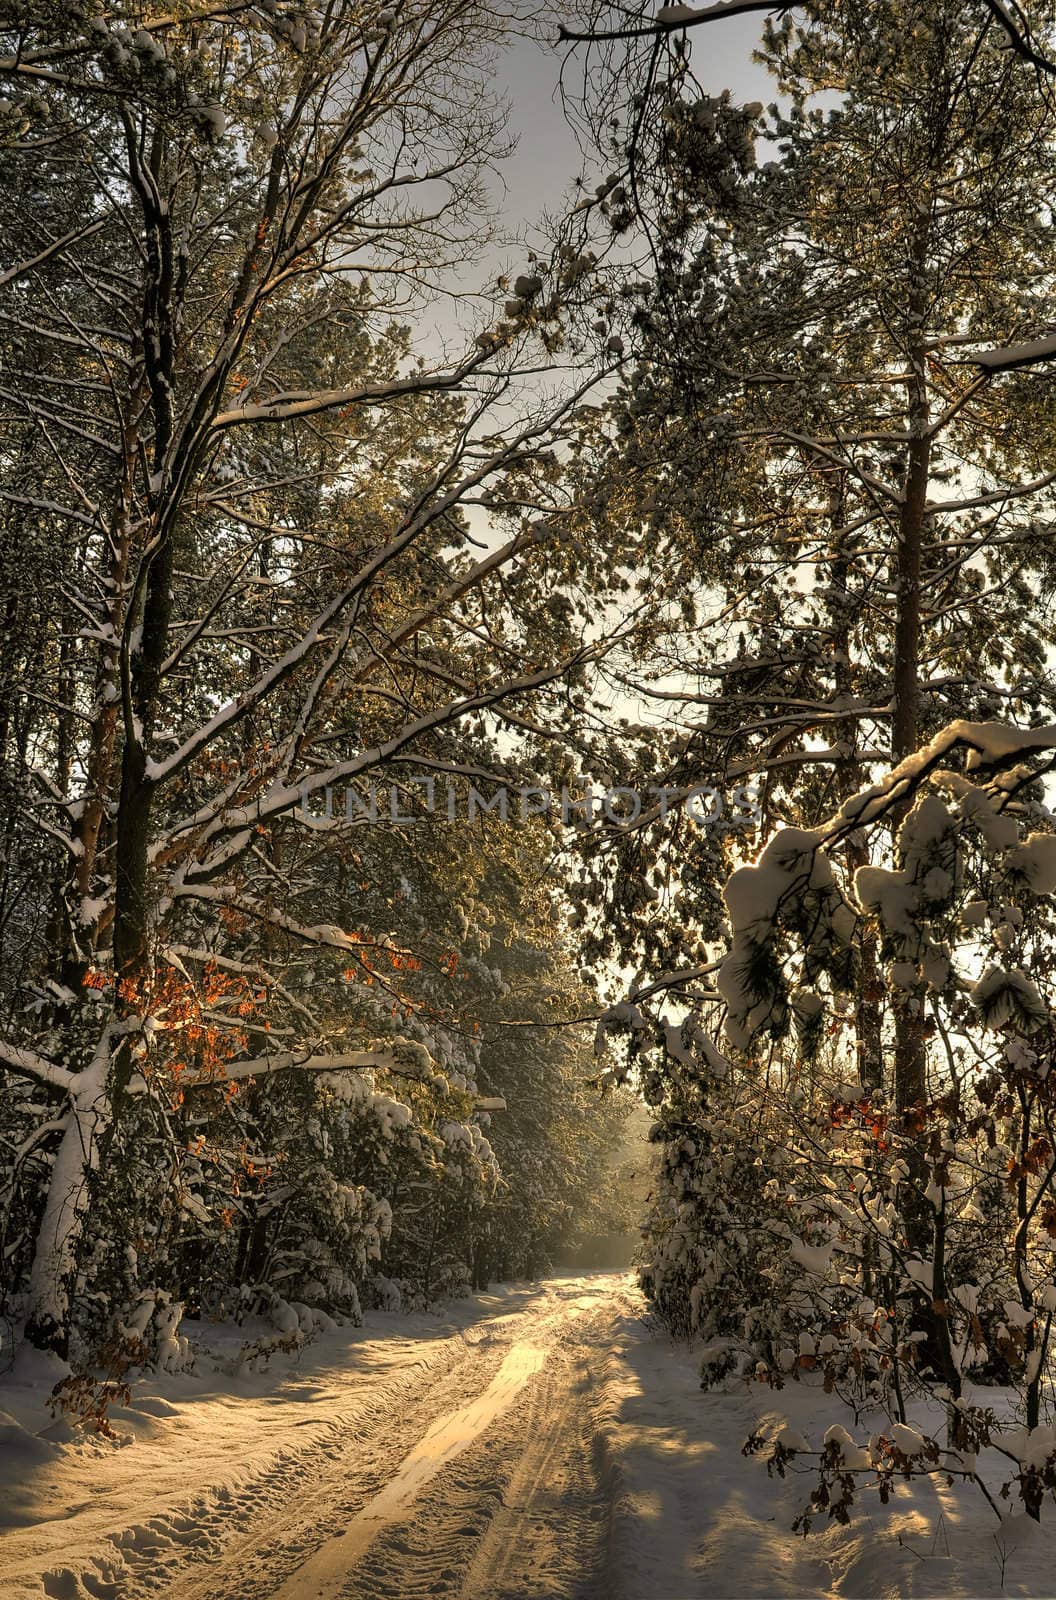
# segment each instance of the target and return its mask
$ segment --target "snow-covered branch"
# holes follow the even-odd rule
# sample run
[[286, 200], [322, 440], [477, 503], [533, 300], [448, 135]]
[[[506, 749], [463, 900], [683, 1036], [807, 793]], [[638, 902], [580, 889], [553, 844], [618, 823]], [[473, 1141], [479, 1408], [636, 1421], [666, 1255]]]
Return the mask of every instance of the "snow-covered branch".
[[77, 1074], [55, 1063], [28, 1049], [0, 1039], [0, 1064], [22, 1076], [28, 1077], [54, 1088], [70, 1092], [77, 1084]]
[[292, 1070], [307, 1072], [332, 1072], [354, 1070], [388, 1070], [395, 1067], [395, 1058], [390, 1051], [360, 1050], [327, 1054], [302, 1054], [295, 1051], [274, 1053], [225, 1063], [220, 1079], [209, 1076], [187, 1080], [187, 1088], [201, 1088], [215, 1086], [218, 1081], [243, 1081], [250, 1078], [261, 1078]]
[[582, 42], [592, 43], [664, 36], [686, 28], [750, 13], [763, 12], [780, 15], [791, 7], [780, 0], [721, 0], [714, 4], [703, 7], [693, 7], [683, 4], [661, 5], [652, 21], [620, 28], [577, 30], [561, 25], [559, 32], [559, 42], [577, 43]]

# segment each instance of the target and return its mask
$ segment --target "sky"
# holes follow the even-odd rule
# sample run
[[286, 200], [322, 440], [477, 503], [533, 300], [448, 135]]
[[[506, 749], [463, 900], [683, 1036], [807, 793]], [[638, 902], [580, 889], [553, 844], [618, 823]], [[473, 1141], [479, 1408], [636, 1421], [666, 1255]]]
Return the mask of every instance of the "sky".
[[[507, 241], [513, 236], [532, 240], [533, 224], [546, 212], [558, 215], [566, 213], [576, 180], [592, 157], [580, 147], [560, 97], [561, 68], [565, 65], [565, 91], [572, 97], [581, 89], [585, 46], [541, 44], [526, 36], [515, 39], [498, 64], [498, 79], [510, 106], [510, 135], [518, 141], [516, 151], [502, 164], [503, 185], [496, 185], [494, 200]], [[716, 95], [728, 88], [735, 101], [773, 100], [775, 86], [768, 72], [750, 59], [762, 33], [763, 15], [750, 13], [693, 29], [691, 61], [704, 91]], [[505, 270], [524, 271], [527, 265], [523, 247], [500, 241], [488, 247], [475, 269], [459, 268], [449, 294], [432, 306], [433, 325], [422, 346], [429, 353], [457, 348], [464, 333], [479, 317], [480, 305], [463, 294], [483, 287]], [[489, 546], [506, 535], [492, 529], [487, 511], [473, 506], [467, 511], [474, 536]], [[619, 708], [635, 721], [652, 721], [653, 709], [630, 698]], [[591, 189], [600, 176], [588, 168]]]
[[[566, 190], [583, 168], [583, 157], [562, 108], [558, 86], [563, 61], [567, 87], [574, 92], [581, 84], [583, 46], [539, 45], [529, 39], [518, 39], [500, 66], [511, 105], [511, 131], [520, 139], [517, 151], [504, 168], [508, 192], [504, 208], [509, 226], [528, 224], [544, 210], [558, 211]], [[774, 96], [774, 84], [766, 70], [751, 61], [751, 54], [762, 32], [763, 16], [759, 14], [731, 18], [693, 29], [693, 61], [697, 75], [707, 92], [717, 94], [727, 87], [736, 100], [769, 102]]]
[[[474, 268], [460, 267], [419, 332], [423, 353], [446, 360], [462, 345], [467, 329], [479, 327], [482, 305], [475, 297], [505, 271], [525, 271], [526, 251], [517, 241], [532, 242], [534, 226], [545, 213], [563, 216], [577, 197], [574, 182], [585, 170], [591, 189], [604, 174], [591, 166], [591, 155], [580, 147], [560, 97], [561, 64], [565, 65], [565, 89], [572, 97], [581, 89], [585, 46], [558, 45], [555, 27], [553, 43], [539, 43], [528, 37], [516, 37], [496, 64], [497, 86], [509, 101], [509, 133], [517, 146], [493, 184], [493, 199], [503, 239], [491, 242]], [[727, 88], [741, 102], [773, 99], [773, 84], [767, 72], [750, 59], [761, 34], [763, 18], [758, 14], [730, 18], [695, 29], [692, 58], [699, 79], [708, 93], [717, 94]], [[549, 247], [541, 233], [537, 241], [548, 255]]]

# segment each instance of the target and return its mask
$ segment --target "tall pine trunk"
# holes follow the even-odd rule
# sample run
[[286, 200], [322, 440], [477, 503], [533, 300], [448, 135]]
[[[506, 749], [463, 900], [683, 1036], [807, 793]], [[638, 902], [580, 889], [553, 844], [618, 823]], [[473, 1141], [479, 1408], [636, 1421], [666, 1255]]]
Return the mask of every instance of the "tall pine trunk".
[[[919, 726], [922, 556], [926, 534], [931, 445], [924, 328], [927, 308], [926, 269], [928, 250], [928, 216], [924, 214], [915, 230], [909, 263], [908, 324], [909, 329], [906, 413], [908, 441], [903, 498], [898, 522], [895, 567], [896, 606], [893, 673], [892, 759], [896, 764], [917, 750], [920, 734]], [[925, 1047], [920, 1015], [907, 1004], [898, 1004], [895, 1013], [894, 1089], [896, 1110], [904, 1120], [926, 1093]]]

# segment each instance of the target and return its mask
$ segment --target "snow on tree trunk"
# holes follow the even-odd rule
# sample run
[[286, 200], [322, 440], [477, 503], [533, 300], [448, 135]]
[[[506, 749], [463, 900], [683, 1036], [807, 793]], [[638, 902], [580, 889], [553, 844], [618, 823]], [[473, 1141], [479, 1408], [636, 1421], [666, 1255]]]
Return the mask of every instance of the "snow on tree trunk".
[[31, 1272], [26, 1337], [33, 1345], [65, 1355], [68, 1346], [70, 1301], [78, 1249], [88, 1205], [90, 1179], [98, 1161], [101, 1140], [110, 1124], [109, 1077], [114, 1026], [104, 1028], [91, 1063], [78, 1077], [70, 1095], [71, 1103], [52, 1171]]

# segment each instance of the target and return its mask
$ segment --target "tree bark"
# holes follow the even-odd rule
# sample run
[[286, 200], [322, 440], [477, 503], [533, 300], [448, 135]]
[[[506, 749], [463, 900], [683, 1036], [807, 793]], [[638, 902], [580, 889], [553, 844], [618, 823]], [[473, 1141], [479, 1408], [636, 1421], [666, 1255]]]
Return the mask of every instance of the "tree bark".
[[54, 1162], [31, 1271], [26, 1338], [30, 1343], [65, 1357], [68, 1349], [70, 1305], [77, 1259], [89, 1197], [90, 1180], [98, 1162], [101, 1142], [110, 1124], [109, 1078], [114, 1028], [109, 1024], [101, 1034], [90, 1066], [80, 1073], [71, 1094], [62, 1137]]
[[[896, 605], [893, 693], [892, 758], [896, 764], [914, 752], [919, 744], [919, 695], [922, 555], [926, 536], [931, 443], [924, 329], [927, 304], [925, 271], [928, 249], [928, 216], [924, 214], [915, 230], [909, 261], [908, 325], [909, 329], [906, 414], [908, 441], [905, 484], [898, 525], [895, 567]], [[920, 1016], [907, 1005], [895, 1007], [895, 1108], [903, 1119], [926, 1094], [926, 1052]]]

